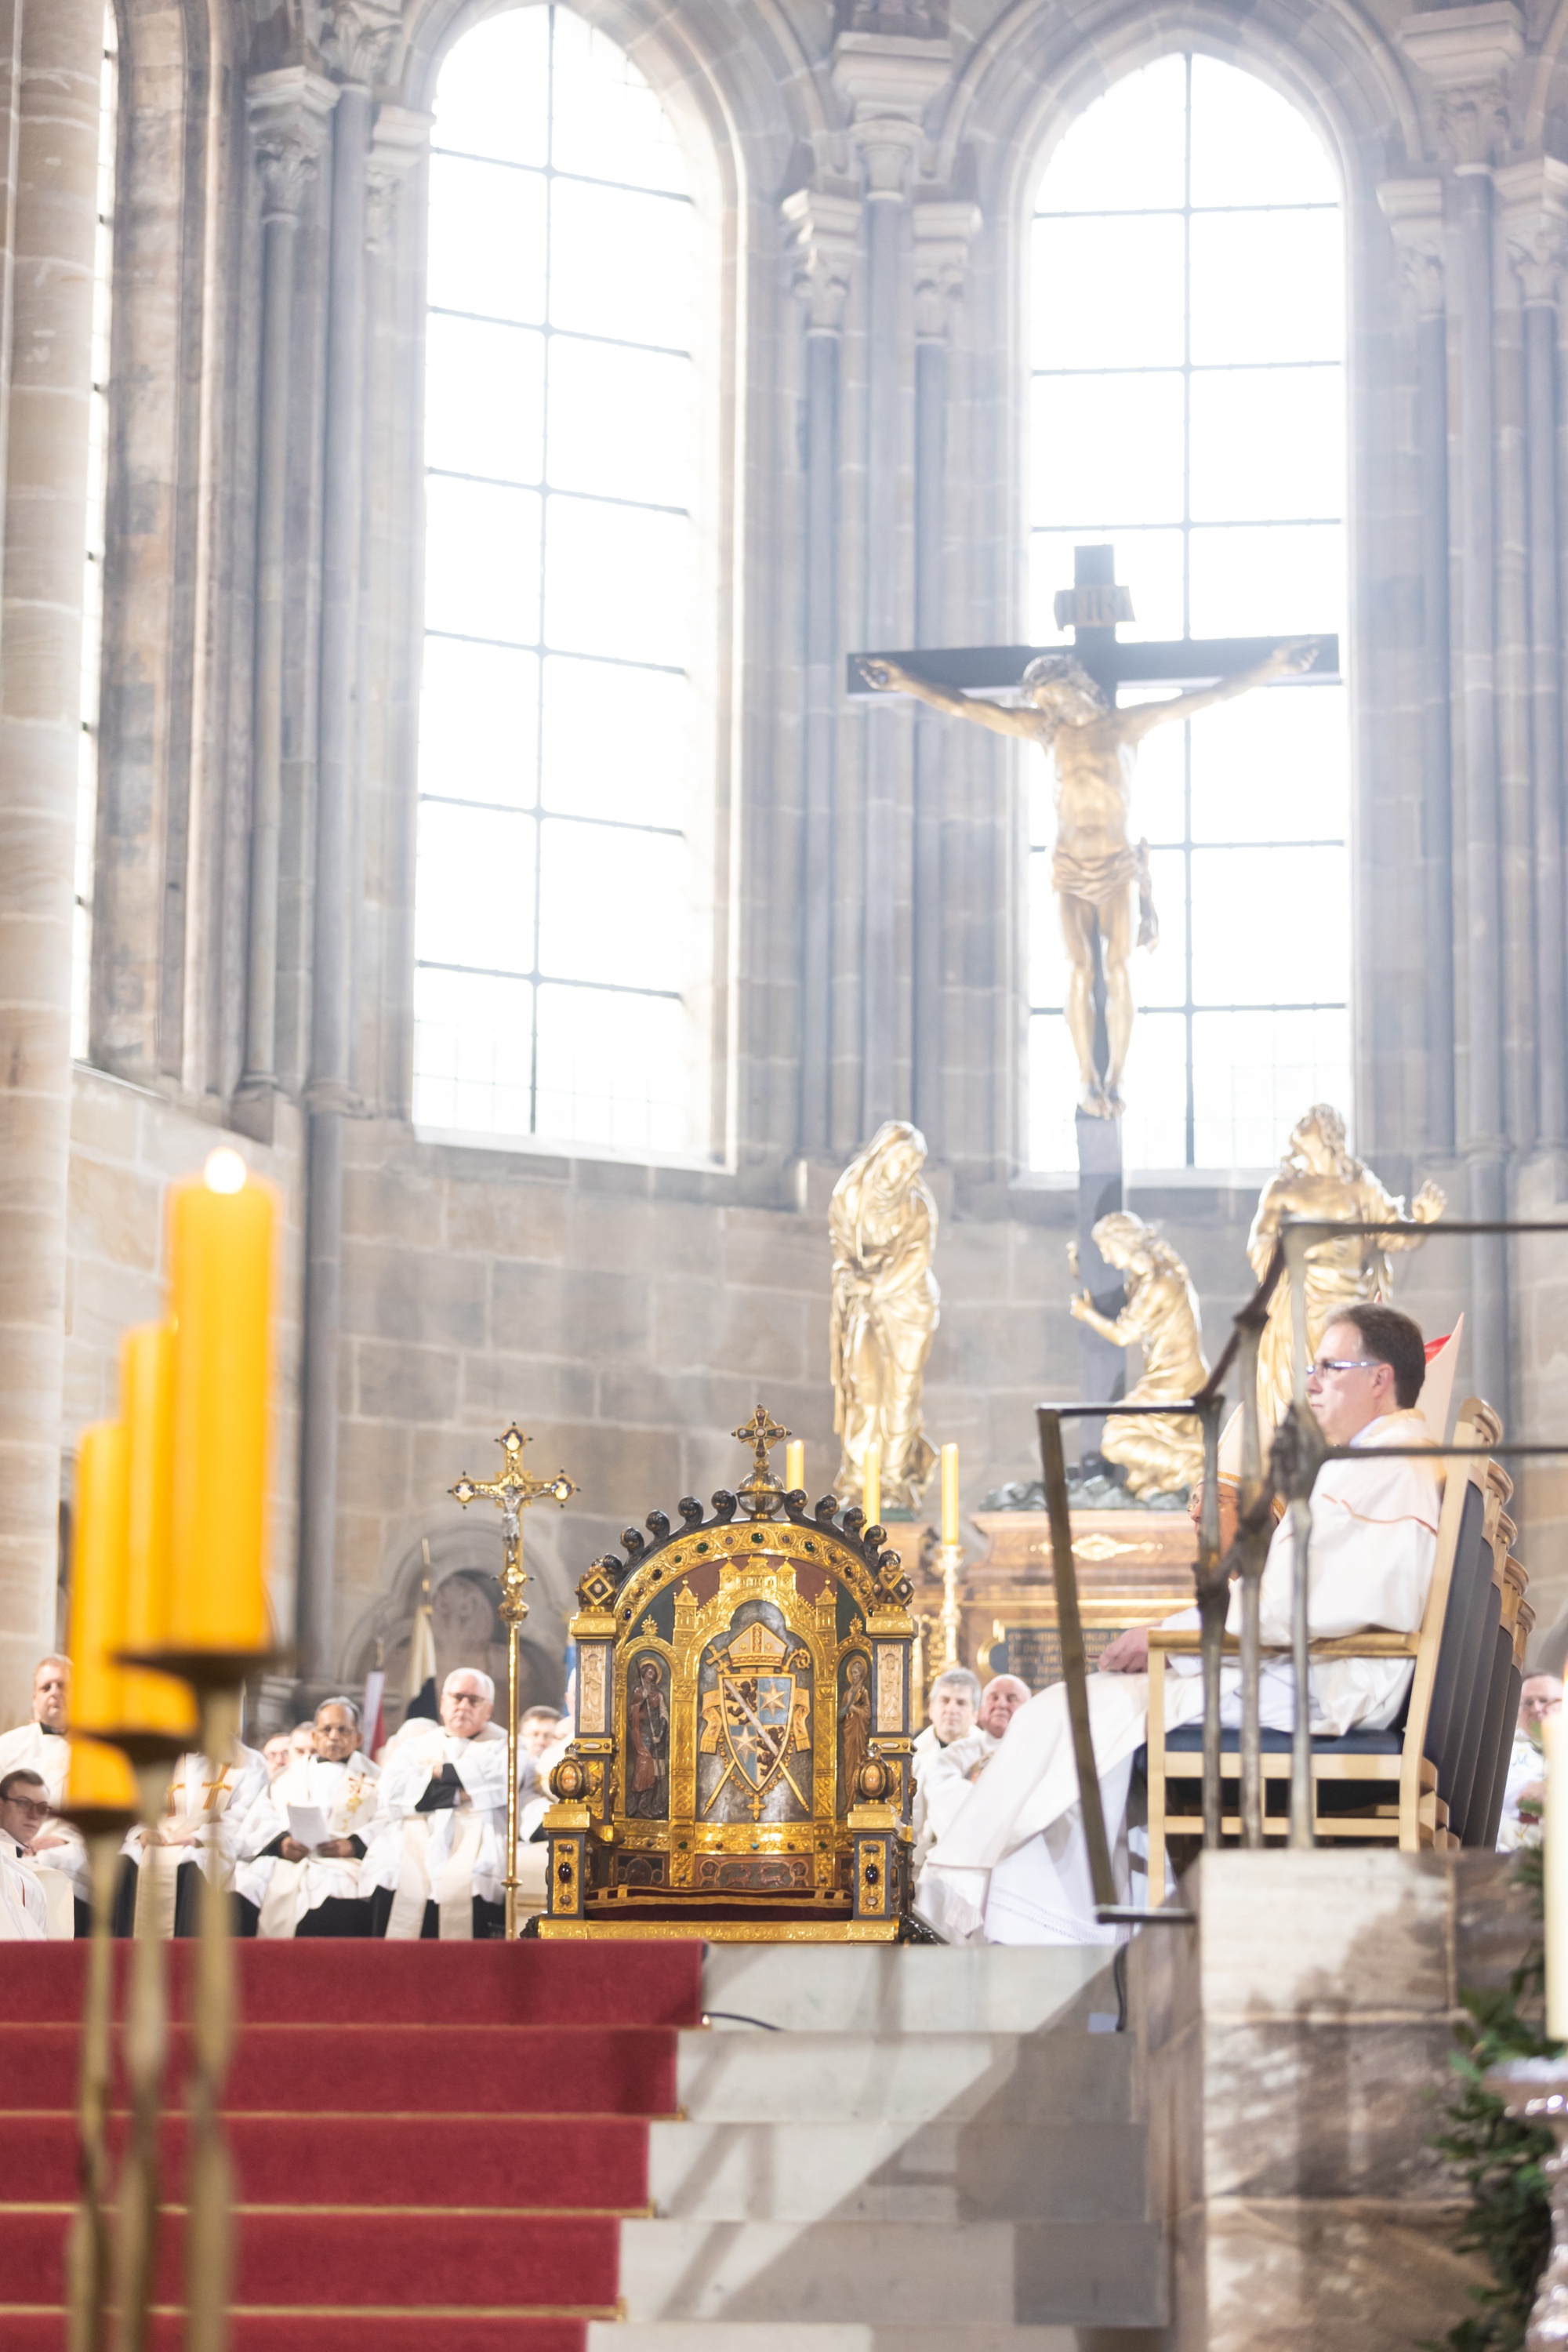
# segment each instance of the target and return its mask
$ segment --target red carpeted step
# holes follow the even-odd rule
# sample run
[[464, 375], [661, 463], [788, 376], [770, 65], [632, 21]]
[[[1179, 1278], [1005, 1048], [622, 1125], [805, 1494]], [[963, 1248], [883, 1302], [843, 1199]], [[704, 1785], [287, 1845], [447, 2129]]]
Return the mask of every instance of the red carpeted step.
[[[346, 2144], [352, 2147], [353, 2201], [362, 2204], [500, 2206], [544, 2210], [637, 2211], [647, 2205], [647, 2130], [638, 2119], [513, 2116], [402, 2117], [357, 2114], [316, 2118], [306, 2127], [297, 2116], [237, 2116], [225, 2124], [245, 2203], [327, 2204], [342, 2200]], [[69, 2202], [77, 2192], [77, 2138], [74, 2119], [64, 2111], [9, 2118], [0, 2110], [0, 2203]], [[162, 2160], [166, 2189], [175, 2194], [184, 2173], [184, 2126], [177, 2116], [164, 2121]], [[123, 2116], [110, 2119], [110, 2156], [117, 2160], [125, 2128]]]
[[[292, 2025], [251, 2025], [239, 2032], [225, 2090], [225, 2110], [280, 2113], [402, 2112], [564, 2115], [670, 2115], [675, 2107], [675, 2032], [664, 2028]], [[8, 2108], [68, 2109], [74, 2101], [77, 2032], [66, 2025], [23, 2026], [0, 2022], [0, 2095]], [[176, 2027], [170, 2036], [171, 2096], [187, 2074], [189, 2030]], [[117, 2052], [115, 2100], [124, 2104]]]
[[[586, 2323], [582, 2320], [447, 2311], [417, 2313], [321, 2308], [295, 2314], [236, 2311], [229, 2317], [231, 2352], [585, 2352]], [[53, 2311], [20, 2311], [0, 2305], [0, 2341], [8, 2352], [66, 2352], [64, 2315]], [[184, 2352], [184, 2321], [181, 2315], [164, 2310], [154, 2316], [150, 2352]]]
[[[236, 1943], [240, 2015], [252, 2022], [529, 2024], [695, 2025], [700, 2021], [700, 1945], [694, 1942], [390, 1943], [322, 1940]], [[17, 1944], [5, 1956], [7, 2007], [12, 2014], [39, 2022], [74, 2023], [80, 2015], [86, 1946]], [[172, 2001], [176, 2011], [185, 2011], [195, 1947], [182, 1940], [167, 1947]], [[128, 1953], [122, 1945], [115, 1952], [121, 1989]]]
[[[345, 2209], [286, 2212], [266, 2209], [238, 2212], [233, 2300], [246, 2306], [498, 2306], [555, 2313], [613, 2310], [618, 2288], [618, 2224], [611, 2218], [568, 2215], [373, 2212]], [[65, 2241], [71, 2219], [68, 2209], [20, 2215], [0, 2211], [0, 2304], [63, 2300]], [[174, 2302], [182, 2292], [184, 2214], [166, 2210], [160, 2235], [159, 2301]]]

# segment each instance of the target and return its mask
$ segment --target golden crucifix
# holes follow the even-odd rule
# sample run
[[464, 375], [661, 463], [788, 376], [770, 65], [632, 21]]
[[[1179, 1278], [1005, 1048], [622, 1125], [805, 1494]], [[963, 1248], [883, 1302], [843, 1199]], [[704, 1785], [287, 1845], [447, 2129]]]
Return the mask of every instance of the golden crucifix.
[[769, 1457], [772, 1446], [788, 1439], [792, 1433], [774, 1423], [760, 1402], [750, 1421], [731, 1432], [736, 1440], [753, 1447], [755, 1459], [751, 1474], [740, 1486], [737, 1493], [750, 1518], [771, 1517], [784, 1492], [783, 1485], [773, 1476]]
[[521, 1453], [530, 1439], [514, 1422], [500, 1437], [505, 1459], [502, 1472], [494, 1481], [473, 1481], [465, 1474], [449, 1491], [464, 1508], [475, 1499], [489, 1499], [502, 1513], [504, 1561], [500, 1582], [500, 1612], [508, 1632], [508, 1727], [507, 1859], [505, 1880], [505, 1936], [510, 1940], [517, 1936], [517, 1869], [519, 1706], [519, 1633], [528, 1608], [521, 1592], [528, 1580], [522, 1565], [523, 1512], [532, 1504], [549, 1498], [563, 1507], [577, 1487], [563, 1470], [548, 1480], [536, 1479], [521, 1468]]

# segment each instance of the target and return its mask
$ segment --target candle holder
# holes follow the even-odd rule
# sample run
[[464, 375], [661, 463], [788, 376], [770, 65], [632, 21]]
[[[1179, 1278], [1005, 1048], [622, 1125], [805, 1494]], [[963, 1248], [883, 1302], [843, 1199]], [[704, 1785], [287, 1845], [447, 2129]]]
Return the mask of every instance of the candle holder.
[[79, 2194], [70, 2232], [67, 2260], [68, 2352], [103, 2352], [109, 2301], [108, 2158], [105, 2131], [110, 2076], [112, 1973], [111, 1916], [116, 1863], [122, 1839], [136, 1817], [127, 1808], [96, 1806], [67, 1807], [61, 1815], [79, 1829], [88, 1848], [90, 1871], [92, 1926], [86, 1967], [77, 2110]]
[[[192, 2067], [186, 2092], [189, 2155], [185, 2200], [186, 2324], [185, 2352], [226, 2352], [232, 2254], [233, 2179], [221, 2119], [221, 2105], [237, 2011], [230, 1901], [216, 1845], [202, 1875], [194, 1990]], [[252, 1674], [276, 1670], [291, 1662], [290, 1652], [237, 1648], [184, 1648], [171, 1646], [122, 1654], [118, 1663], [173, 1675], [189, 1685], [198, 1699], [200, 1751], [218, 1769], [229, 1754], [237, 1733], [243, 1683]], [[146, 2168], [140, 2177], [140, 2236], [122, 2239], [126, 2279], [135, 2278], [137, 2294], [150, 2298], [156, 2224], [156, 2092], [153, 2088]], [[148, 2066], [155, 2084], [162, 2074], [163, 2033], [166, 2001], [159, 1953], [146, 1964], [150, 2028], [155, 2003], [160, 2034], [155, 2044], [149, 2039]], [[128, 2319], [120, 2337], [125, 2352], [136, 2352]], [[156, 1938], [156, 1906], [149, 1906], [148, 1938]], [[141, 2321], [145, 2342], [145, 2304]]]
[[1556, 2144], [1554, 2155], [1542, 2168], [1550, 2185], [1551, 2252], [1541, 2279], [1525, 2340], [1526, 2352], [1562, 2352], [1568, 2340], [1568, 2055], [1557, 2057], [1520, 2058], [1490, 2070], [1483, 2079], [1483, 2088], [1500, 2100], [1511, 2119], [1540, 2125], [1552, 2132]]
[[117, 2352], [142, 2352], [149, 2337], [161, 2200], [158, 2130], [167, 2046], [167, 1988], [159, 1913], [156, 1830], [165, 1810], [173, 1764], [196, 1735], [194, 1729], [184, 1740], [161, 1733], [131, 1733], [119, 1742], [134, 1768], [139, 1795], [138, 1817], [144, 1837], [134, 1916], [123, 2056], [131, 2111], [129, 2133], [120, 2177], [117, 2259], [117, 2300], [121, 2315]]

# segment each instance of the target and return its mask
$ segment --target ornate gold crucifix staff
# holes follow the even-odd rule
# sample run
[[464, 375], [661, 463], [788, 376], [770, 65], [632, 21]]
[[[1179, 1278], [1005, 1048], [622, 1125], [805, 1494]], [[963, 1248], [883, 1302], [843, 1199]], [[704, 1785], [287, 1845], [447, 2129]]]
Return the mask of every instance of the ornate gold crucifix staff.
[[491, 1482], [475, 1482], [464, 1475], [449, 1491], [464, 1508], [475, 1499], [489, 1499], [501, 1510], [504, 1555], [500, 1607], [508, 1639], [508, 1772], [504, 1934], [509, 1940], [517, 1937], [517, 1868], [519, 1707], [519, 1638], [521, 1623], [528, 1612], [521, 1592], [528, 1580], [522, 1566], [523, 1513], [532, 1504], [549, 1497], [562, 1507], [578, 1488], [563, 1470], [547, 1481], [534, 1478], [521, 1468], [521, 1452], [530, 1440], [514, 1422], [500, 1437], [505, 1458], [502, 1474]]

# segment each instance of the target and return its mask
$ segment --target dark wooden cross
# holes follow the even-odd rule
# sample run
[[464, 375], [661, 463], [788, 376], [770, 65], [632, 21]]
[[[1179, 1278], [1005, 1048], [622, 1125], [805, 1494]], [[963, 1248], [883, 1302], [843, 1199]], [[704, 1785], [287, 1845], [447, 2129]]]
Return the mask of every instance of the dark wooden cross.
[[[1077, 658], [1114, 704], [1119, 688], [1163, 685], [1181, 689], [1207, 686], [1257, 666], [1289, 639], [1283, 637], [1191, 638], [1121, 643], [1117, 628], [1133, 616], [1131, 593], [1114, 580], [1114, 546], [1103, 544], [1075, 548], [1075, 585], [1056, 594], [1053, 609], [1058, 627], [1070, 627]], [[848, 655], [847, 689], [855, 698], [889, 693], [868, 684], [860, 665], [874, 658], [894, 662], [932, 684], [984, 697], [1016, 688], [1029, 662], [1059, 646], [1006, 646], [958, 648], [921, 648], [890, 653]], [[1340, 677], [1338, 636], [1319, 635], [1315, 660], [1300, 677], [1313, 683], [1337, 684]]]
[[[1058, 628], [1071, 628], [1073, 654], [1114, 707], [1121, 687], [1202, 688], [1256, 667], [1291, 639], [1281, 637], [1191, 638], [1121, 643], [1118, 626], [1134, 618], [1130, 591], [1116, 582], [1112, 544], [1077, 546], [1074, 586], [1056, 594], [1053, 612]], [[1114, 1318], [1124, 1303], [1123, 1285], [1092, 1243], [1092, 1226], [1100, 1217], [1123, 1206], [1121, 1121], [1090, 1118], [1079, 1111], [1077, 1121], [1079, 1171], [1077, 1250], [1079, 1279], [1102, 1314]], [[932, 685], [984, 698], [1017, 689], [1028, 663], [1056, 647], [1004, 646], [848, 655], [847, 686], [850, 697], [897, 698], [897, 689], [876, 688], [867, 680], [861, 665], [873, 660], [890, 661]], [[1079, 1326], [1080, 1384], [1085, 1402], [1111, 1401], [1124, 1392], [1125, 1362], [1121, 1353], [1086, 1326]], [[1321, 635], [1311, 664], [1291, 682], [1339, 683], [1338, 635]], [[1101, 1423], [1079, 1424], [1083, 1456], [1095, 1457]], [[1101, 1068], [1104, 1065], [1104, 988], [1100, 978], [1095, 992]]]

